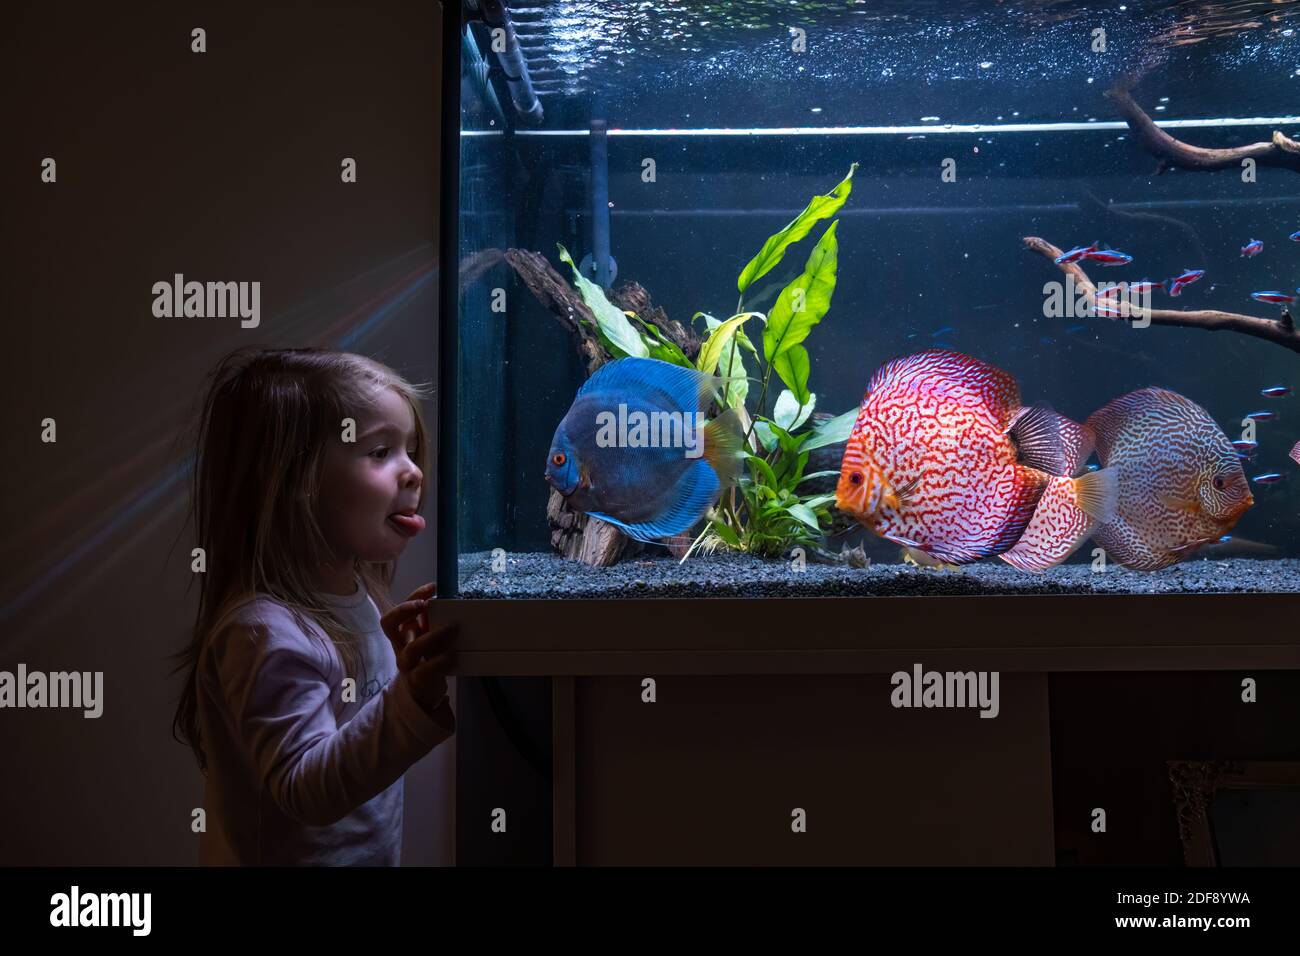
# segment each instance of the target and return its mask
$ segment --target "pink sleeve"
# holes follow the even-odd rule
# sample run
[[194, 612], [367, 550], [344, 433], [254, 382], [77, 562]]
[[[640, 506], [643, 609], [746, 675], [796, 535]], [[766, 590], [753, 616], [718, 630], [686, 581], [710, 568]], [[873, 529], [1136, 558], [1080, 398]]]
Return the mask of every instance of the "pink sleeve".
[[230, 625], [217, 634], [209, 650], [220, 693], [247, 754], [278, 806], [287, 816], [307, 825], [325, 826], [337, 821], [395, 783], [411, 765], [455, 732], [454, 716], [446, 701], [430, 717], [413, 697], [406, 675], [400, 671], [381, 691], [370, 698], [342, 728], [336, 724], [329, 680], [330, 661], [323, 646], [297, 629], [247, 621]]

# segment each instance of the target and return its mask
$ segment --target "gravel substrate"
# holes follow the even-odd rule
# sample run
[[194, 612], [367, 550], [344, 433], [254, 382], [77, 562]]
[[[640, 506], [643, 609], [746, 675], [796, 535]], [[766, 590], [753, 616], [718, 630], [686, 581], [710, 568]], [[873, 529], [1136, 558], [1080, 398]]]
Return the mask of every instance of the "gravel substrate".
[[683, 564], [666, 555], [634, 558], [608, 568], [594, 568], [547, 553], [507, 553], [504, 573], [492, 572], [490, 551], [463, 555], [460, 564], [460, 597], [469, 598], [754, 597], [783, 596], [1047, 594], [1133, 594], [1243, 592], [1300, 592], [1300, 559], [1196, 559], [1155, 572], [1133, 572], [1111, 564], [1104, 573], [1095, 573], [1089, 563], [1066, 564], [1041, 574], [1024, 573], [996, 560], [969, 565], [957, 570], [930, 570], [899, 563], [875, 563], [863, 569], [811, 563], [797, 573], [788, 561], [766, 560], [732, 552], [692, 558]]

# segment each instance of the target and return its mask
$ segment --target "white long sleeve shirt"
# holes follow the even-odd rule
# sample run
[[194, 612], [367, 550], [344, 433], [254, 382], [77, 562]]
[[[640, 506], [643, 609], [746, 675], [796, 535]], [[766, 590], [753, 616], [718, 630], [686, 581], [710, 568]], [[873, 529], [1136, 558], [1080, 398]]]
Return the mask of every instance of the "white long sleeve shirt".
[[404, 804], [402, 778], [407, 768], [455, 732], [454, 715], [445, 701], [431, 717], [413, 697], [406, 675], [397, 669], [393, 647], [381, 630], [378, 610], [359, 578], [352, 596], [320, 595], [355, 632], [358, 652], [355, 692], [344, 695], [342, 661], [330, 639], [312, 622], [312, 635], [305, 634], [284, 606], [263, 594], [228, 609], [210, 634], [199, 662], [198, 713], [208, 764], [204, 800], [206, 827], [200, 838], [200, 863], [207, 865], [399, 865]]

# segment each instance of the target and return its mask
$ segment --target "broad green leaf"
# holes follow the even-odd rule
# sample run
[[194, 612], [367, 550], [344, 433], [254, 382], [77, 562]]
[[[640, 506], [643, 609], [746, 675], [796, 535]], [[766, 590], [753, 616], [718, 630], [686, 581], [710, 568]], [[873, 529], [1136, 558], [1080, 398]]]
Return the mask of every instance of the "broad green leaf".
[[789, 432], [793, 432], [808, 419], [815, 407], [816, 394], [810, 393], [809, 401], [801, 407], [791, 390], [787, 389], [781, 392], [775, 404], [773, 418], [776, 423]]
[[763, 419], [755, 423], [754, 432], [758, 437], [765, 450], [770, 451], [774, 450], [777, 445], [777, 439], [769, 423]]
[[750, 454], [746, 456], [750, 464], [759, 472], [754, 476], [757, 484], [760, 475], [768, 488], [774, 490], [779, 486], [775, 475], [771, 467], [765, 460], [758, 456]]
[[809, 400], [810, 394], [807, 389], [810, 362], [807, 350], [801, 345], [797, 345], [785, 351], [772, 363], [772, 368], [782, 380], [793, 390], [796, 397], [805, 402]]
[[813, 509], [821, 507], [835, 500], [835, 494], [826, 494], [815, 496], [804, 500], [804, 505]]
[[697, 368], [707, 374], [712, 375], [717, 367], [724, 350], [729, 344], [733, 335], [737, 332], [746, 320], [757, 313], [746, 312], [735, 315], [719, 325], [711, 328], [710, 334], [702, 346], [697, 361]]
[[827, 470], [801, 476], [801, 477], [797, 483], [799, 484], [817, 478], [837, 476], [841, 473], [839, 471]]
[[725, 524], [715, 520], [713, 523], [713, 530], [729, 545], [734, 548], [740, 548], [740, 541], [735, 531]]
[[796, 461], [796, 467], [786, 486], [792, 488], [797, 487], [801, 481], [810, 453], [805, 451], [800, 453]]
[[601, 288], [583, 276], [567, 250], [562, 244], [557, 243], [561, 260], [569, 264], [573, 271], [575, 285], [595, 318], [599, 328], [604, 334], [617, 359], [625, 356], [648, 357], [649, 351], [640, 334], [633, 326], [624, 312], [609, 302]]
[[[782, 357], [796, 349], [806, 339], [813, 326], [819, 323], [829, 308], [836, 281], [837, 256], [836, 221], [827, 229], [810, 255], [804, 272], [783, 290], [768, 317], [763, 336], [765, 358], [775, 369], [800, 402], [807, 402], [806, 372], [800, 377], [801, 364], [798, 358], [782, 363]], [[801, 361], [806, 364], [806, 354]]]
[[[728, 347], [721, 350], [717, 361], [720, 376], [732, 380], [724, 387], [726, 391], [727, 404], [742, 411], [742, 427], [748, 430], [748, 413], [744, 410], [749, 388], [747, 373], [740, 350]], [[736, 326], [732, 340], [757, 356], [756, 350], [743, 331], [743, 321]], [[711, 316], [701, 313], [696, 314], [704, 316], [712, 338], [723, 323]]]
[[815, 514], [806, 504], [800, 503], [789, 505], [788, 509], [789, 513], [813, 529], [820, 531], [820, 526], [817, 518]]
[[844, 413], [830, 420], [819, 424], [813, 428], [811, 436], [803, 446], [806, 451], [847, 441], [856, 422], [859, 412], [858, 408]]
[[796, 437], [785, 431], [778, 426], [774, 426], [773, 430], [776, 435], [784, 456], [788, 456], [792, 459], [798, 455], [801, 447], [807, 435], [800, 436]]
[[827, 195], [816, 195], [801, 213], [779, 232], [768, 238], [759, 252], [746, 266], [738, 278], [738, 290], [742, 295], [752, 283], [777, 265], [782, 259], [787, 248], [804, 237], [818, 221], [835, 215], [847, 199], [851, 190], [853, 176], [858, 164], [853, 162], [846, 177]]
[[649, 357], [688, 368], [694, 367], [690, 361], [676, 344], [662, 335], [656, 326], [647, 322], [645, 326], [657, 341], [647, 341]]

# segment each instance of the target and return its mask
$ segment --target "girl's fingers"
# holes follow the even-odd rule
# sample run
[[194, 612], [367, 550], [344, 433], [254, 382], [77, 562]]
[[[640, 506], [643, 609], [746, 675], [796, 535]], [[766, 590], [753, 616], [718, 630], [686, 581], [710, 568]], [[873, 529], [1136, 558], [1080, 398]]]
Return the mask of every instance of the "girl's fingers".
[[410, 639], [410, 626], [403, 628], [414, 620], [419, 623], [419, 616], [427, 607], [426, 600], [408, 600], [394, 607], [381, 617], [381, 628], [398, 650]]
[[456, 650], [451, 650], [436, 654], [424, 661], [417, 664], [410, 672], [410, 679], [419, 684], [426, 680], [431, 680], [438, 676], [445, 676], [454, 666], [458, 656]]
[[450, 648], [454, 643], [457, 636], [456, 624], [448, 624], [420, 636], [401, 649], [398, 661], [404, 665], [402, 669], [412, 669], [417, 665], [422, 657], [429, 657], [437, 651]]

